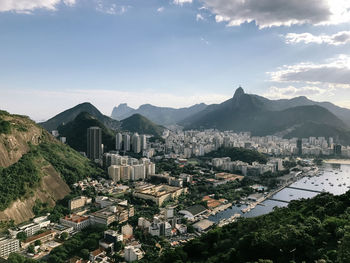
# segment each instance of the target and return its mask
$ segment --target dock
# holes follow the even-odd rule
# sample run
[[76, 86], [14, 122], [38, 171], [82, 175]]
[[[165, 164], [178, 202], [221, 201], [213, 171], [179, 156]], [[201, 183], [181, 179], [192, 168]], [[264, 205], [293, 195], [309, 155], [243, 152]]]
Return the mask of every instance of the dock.
[[283, 200], [279, 199], [272, 198], [268, 198], [268, 200], [270, 200], [280, 202], [289, 203], [290, 201]]
[[324, 193], [321, 191], [311, 189], [303, 188], [288, 186], [284, 187], [287, 188], [297, 190], [307, 191], [317, 193]]

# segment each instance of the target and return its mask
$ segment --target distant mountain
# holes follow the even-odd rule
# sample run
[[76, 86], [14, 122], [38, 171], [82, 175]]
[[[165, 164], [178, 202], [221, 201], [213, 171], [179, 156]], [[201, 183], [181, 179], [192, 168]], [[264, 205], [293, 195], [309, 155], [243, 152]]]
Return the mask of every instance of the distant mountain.
[[295, 128], [283, 136], [286, 138], [301, 137], [320, 137], [320, 136], [328, 138], [333, 137], [337, 143], [340, 143], [344, 145], [350, 145], [350, 132], [349, 130], [336, 127], [326, 124], [321, 124], [313, 122], [307, 122]]
[[62, 124], [66, 124], [71, 121], [75, 119], [80, 113], [84, 112], [88, 113], [92, 116], [93, 116], [101, 122], [107, 127], [114, 130], [119, 128], [120, 125], [118, 121], [104, 115], [94, 106], [91, 103], [85, 102], [67, 110], [62, 112], [45, 122], [39, 123], [44, 128], [49, 131], [55, 130]]
[[98, 119], [94, 116], [86, 112], [81, 112], [75, 119], [65, 124], [60, 125], [58, 128], [59, 135], [67, 138], [67, 144], [77, 151], [83, 152], [87, 152], [87, 129], [94, 126], [102, 128], [102, 142], [104, 145], [104, 150], [106, 151], [115, 150], [115, 134], [112, 130], [107, 127]]
[[165, 128], [161, 126], [154, 123], [145, 117], [139, 114], [135, 114], [121, 121], [121, 128], [122, 130], [126, 130], [132, 132], [136, 132], [140, 134], [148, 134], [153, 135], [158, 137], [161, 136]]
[[187, 118], [205, 109], [207, 105], [203, 103], [194, 105], [190, 107], [177, 109], [173, 108], [165, 107], [159, 107], [148, 104], [141, 105], [138, 109], [134, 109], [130, 107], [125, 103], [113, 108], [112, 114], [112, 118], [117, 120], [121, 120], [129, 117], [134, 114], [138, 113], [147, 118], [155, 123], [162, 125], [170, 125], [175, 124], [186, 118]]
[[112, 118], [117, 120], [121, 120], [129, 117], [135, 113], [136, 109], [132, 108], [127, 105], [127, 103], [122, 103], [117, 106], [119, 107], [114, 107], [111, 116]]
[[325, 136], [329, 135], [341, 137], [347, 140], [345, 134], [349, 131], [345, 123], [326, 108], [314, 104], [298, 106], [301, 99], [283, 100], [274, 101], [255, 95], [246, 94], [242, 88], [238, 88], [232, 98], [220, 104], [210, 105], [202, 111], [184, 120], [180, 124], [184, 125], [186, 129], [202, 129], [215, 128], [220, 130], [251, 131], [253, 135], [268, 135], [280, 133], [284, 136], [289, 136], [294, 133], [301, 137], [308, 137], [307, 127], [320, 125], [328, 127], [328, 132], [322, 130], [318, 131], [319, 136]]
[[270, 100], [261, 96], [251, 94], [249, 95], [253, 97], [257, 100], [268, 110], [276, 111], [281, 110], [287, 109], [293, 107], [304, 106], [317, 105], [327, 109], [343, 121], [346, 125], [350, 127], [350, 109], [340, 107], [333, 104], [329, 102], [321, 102], [313, 101], [304, 96], [294, 97], [296, 98], [288, 99]]

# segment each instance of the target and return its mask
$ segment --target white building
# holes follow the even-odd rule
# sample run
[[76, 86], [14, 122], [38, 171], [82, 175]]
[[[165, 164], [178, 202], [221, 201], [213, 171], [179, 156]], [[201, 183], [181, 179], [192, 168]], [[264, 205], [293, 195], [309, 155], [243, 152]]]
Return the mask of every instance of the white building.
[[128, 262], [132, 262], [143, 259], [144, 253], [140, 248], [139, 248], [132, 246], [126, 246], [124, 250], [124, 259]]
[[0, 239], [0, 258], [7, 258], [12, 252], [16, 252], [19, 251], [19, 240], [17, 239]]
[[139, 137], [138, 133], [135, 133], [132, 138], [132, 148], [134, 153], [140, 153], [141, 151], [141, 144], [140, 135]]
[[125, 151], [130, 151], [130, 136], [128, 134], [124, 134], [123, 137], [124, 152]]

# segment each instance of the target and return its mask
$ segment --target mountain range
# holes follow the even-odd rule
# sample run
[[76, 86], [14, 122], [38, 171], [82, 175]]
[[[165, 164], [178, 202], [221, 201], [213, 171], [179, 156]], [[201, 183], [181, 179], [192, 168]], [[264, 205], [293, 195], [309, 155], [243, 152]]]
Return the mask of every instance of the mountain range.
[[120, 121], [116, 120], [104, 115], [93, 105], [90, 103], [86, 102], [76, 105], [76, 106], [56, 115], [45, 122], [38, 124], [40, 125], [49, 131], [58, 130], [61, 137], [66, 137], [67, 143], [70, 146], [74, 149], [81, 152], [86, 152], [87, 128], [94, 126], [102, 128], [102, 141], [106, 151], [115, 150], [115, 136], [116, 132], [129, 132], [152, 135], [158, 137], [162, 135], [164, 127], [154, 123], [145, 117], [138, 114], [134, 114]]
[[317, 136], [334, 137], [341, 143], [350, 144], [349, 129], [349, 122], [350, 110], [338, 107], [328, 102], [314, 102], [304, 97], [299, 97], [288, 100], [270, 100], [257, 95], [246, 94], [242, 88], [238, 88], [232, 98], [220, 104], [209, 105], [203, 110], [185, 119], [179, 123], [187, 129], [210, 129], [242, 131], [249, 131], [254, 135], [260, 136], [276, 134], [287, 138], [294, 137], [302, 137]]
[[114, 130], [120, 128], [120, 124], [119, 121], [113, 119], [107, 116], [102, 114], [95, 106], [88, 102], [83, 103], [79, 104], [72, 108], [66, 110], [56, 115], [45, 122], [39, 123], [44, 128], [49, 131], [56, 130], [61, 125], [67, 124], [69, 122], [74, 120], [80, 113], [84, 112], [88, 113], [93, 116], [110, 129]]
[[138, 109], [131, 108], [125, 103], [121, 103], [118, 107], [114, 107], [111, 116], [114, 119], [118, 120], [122, 120], [131, 116], [134, 114], [140, 114], [155, 123], [162, 125], [170, 125], [175, 124], [186, 118], [187, 118], [205, 109], [207, 105], [203, 103], [197, 104], [190, 107], [177, 109], [168, 107], [159, 107], [148, 104], [141, 105]]
[[[315, 102], [303, 96], [290, 99], [272, 100], [253, 94], [248, 94], [240, 87], [235, 92], [232, 98], [219, 104], [207, 105], [203, 103], [186, 108], [176, 109], [145, 104], [136, 109], [131, 108], [125, 103], [113, 109], [112, 118], [102, 114], [96, 107], [89, 103], [82, 103], [57, 115], [40, 125], [49, 130], [58, 129], [68, 138], [78, 136], [71, 128], [73, 124], [64, 126], [73, 121], [80, 113], [85, 112], [92, 116], [94, 122], [99, 121], [98, 127], [102, 125], [108, 130], [105, 134], [115, 131], [124, 131], [137, 132], [143, 134], [161, 135], [164, 129], [163, 125], [180, 125], [187, 129], [211, 129], [241, 131], [249, 131], [254, 135], [278, 135], [286, 138], [315, 136], [334, 137], [339, 143], [350, 144], [349, 128], [350, 124], [350, 110], [340, 107], [328, 102]], [[86, 124], [82, 126], [81, 119], [76, 120], [81, 124], [74, 124], [86, 128], [87, 123], [93, 120], [85, 118]], [[71, 136], [66, 132], [70, 129]], [[73, 147], [78, 150], [78, 147]]]

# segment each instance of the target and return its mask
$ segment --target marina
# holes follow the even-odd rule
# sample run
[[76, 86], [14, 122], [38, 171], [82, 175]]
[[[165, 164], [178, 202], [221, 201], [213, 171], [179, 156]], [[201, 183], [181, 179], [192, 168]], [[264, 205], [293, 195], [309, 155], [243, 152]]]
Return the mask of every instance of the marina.
[[253, 217], [265, 214], [271, 212], [274, 207], [282, 207], [287, 206], [290, 201], [305, 198], [311, 198], [323, 192], [328, 192], [337, 195], [343, 194], [350, 189], [350, 164], [334, 164], [326, 163], [316, 172], [314, 176], [305, 176], [298, 179], [294, 182], [287, 183], [278, 189], [265, 196], [263, 199], [257, 202], [248, 204], [234, 205], [222, 211], [208, 217], [208, 219], [218, 224], [224, 220], [223, 222], [233, 221], [239, 216], [233, 217], [234, 214], [239, 214], [243, 217]]

